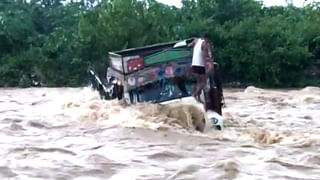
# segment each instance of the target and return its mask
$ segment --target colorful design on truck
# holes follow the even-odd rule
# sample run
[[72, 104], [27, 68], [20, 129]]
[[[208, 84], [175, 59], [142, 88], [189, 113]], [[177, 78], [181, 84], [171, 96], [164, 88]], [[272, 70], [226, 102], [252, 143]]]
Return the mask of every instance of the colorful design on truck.
[[182, 76], [190, 74], [190, 64], [186, 63], [182, 64], [172, 63], [168, 64], [165, 64], [154, 67], [147, 68], [147, 69], [142, 71], [138, 71], [132, 74], [128, 77], [128, 88], [131, 89], [136, 88], [155, 81], [165, 78], [170, 78], [176, 76]]
[[150, 81], [155, 79], [156, 78], [156, 74], [151, 72], [151, 73], [148, 74], [148, 80]]
[[130, 73], [144, 68], [144, 63], [143, 58], [139, 57], [138, 58], [129, 60], [128, 62], [127, 60], [127, 72]]
[[165, 67], [165, 72], [167, 76], [173, 76], [174, 72], [174, 70], [173, 66], [170, 65]]
[[147, 66], [151, 66], [151, 65], [163, 63], [172, 61], [177, 60], [183, 58], [191, 57], [192, 52], [190, 51], [192, 50], [188, 50], [184, 49], [186, 50], [168, 50], [161, 52], [145, 57], [145, 65]]
[[129, 77], [128, 80], [128, 84], [131, 86], [135, 86], [136, 85], [136, 81], [135, 77]]

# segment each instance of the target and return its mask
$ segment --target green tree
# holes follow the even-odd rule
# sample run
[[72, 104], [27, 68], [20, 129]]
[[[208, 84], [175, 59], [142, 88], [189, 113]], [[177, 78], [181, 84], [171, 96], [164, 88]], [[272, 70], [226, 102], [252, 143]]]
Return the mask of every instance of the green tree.
[[220, 62], [225, 82], [237, 81], [270, 87], [282, 87], [312, 85], [320, 85], [320, 30], [318, 26], [320, 22], [320, 3], [313, 3], [302, 8], [293, 6], [281, 7], [264, 7], [260, 1], [250, 0], [182, 0], [182, 8], [177, 8], [159, 3], [155, 0], [99, 0], [95, 1], [73, 0], [29, 0], [1, 0], [0, 5], [0, 86], [31, 86], [35, 80], [40, 80], [44, 86], [77, 86], [85, 84], [87, 80], [86, 71], [89, 66], [95, 66], [102, 74], [108, 62], [108, 52], [127, 48], [138, 47], [150, 44], [193, 37], [205, 32], [209, 34], [214, 54], [215, 61]]

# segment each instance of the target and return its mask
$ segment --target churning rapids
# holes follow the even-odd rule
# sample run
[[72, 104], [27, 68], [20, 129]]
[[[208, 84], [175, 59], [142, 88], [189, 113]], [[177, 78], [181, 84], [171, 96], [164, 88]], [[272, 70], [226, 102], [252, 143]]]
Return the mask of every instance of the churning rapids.
[[222, 132], [213, 130], [203, 133], [194, 130], [194, 123], [200, 119], [202, 115], [199, 105], [183, 105], [178, 102], [169, 105], [141, 104], [134, 106], [127, 106], [117, 101], [100, 101], [97, 93], [88, 88], [40, 88], [18, 89], [0, 89], [0, 179], [34, 180], [39, 179], [72, 180], [96, 180], [100, 179], [121, 180], [192, 180], [236, 179], [241, 180], [266, 179], [279, 180], [285, 179], [320, 180], [320, 88], [310, 87], [298, 90], [267, 90], [249, 87], [241, 90], [229, 89], [225, 90], [225, 96], [226, 106], [223, 110], [225, 121], [225, 128]]

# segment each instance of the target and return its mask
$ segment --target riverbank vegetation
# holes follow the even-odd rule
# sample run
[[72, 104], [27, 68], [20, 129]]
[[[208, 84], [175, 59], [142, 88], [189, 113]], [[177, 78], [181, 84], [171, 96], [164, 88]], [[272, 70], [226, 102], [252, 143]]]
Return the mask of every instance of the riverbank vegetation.
[[88, 66], [93, 66], [101, 73], [106, 65], [108, 51], [117, 50], [192, 37], [204, 32], [209, 33], [215, 60], [219, 63], [224, 82], [238, 82], [242, 84], [250, 84], [268, 87], [299, 87], [307, 85], [320, 85], [320, 3], [313, 3], [300, 8], [292, 6], [280, 7], [264, 7], [261, 2], [253, 0], [183, 0], [181, 8], [164, 5], [154, 0], [109, 0], [91, 1], [35, 0], [0, 0], [0, 87], [17, 86], [26, 87], [37, 84], [33, 81], [39, 81], [44, 86], [82, 86], [88, 82], [87, 73]]

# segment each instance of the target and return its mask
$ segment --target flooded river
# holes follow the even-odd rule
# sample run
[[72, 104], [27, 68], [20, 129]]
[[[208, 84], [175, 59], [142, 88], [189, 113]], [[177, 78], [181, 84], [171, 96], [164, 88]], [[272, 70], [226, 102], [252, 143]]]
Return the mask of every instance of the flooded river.
[[222, 132], [213, 130], [202, 133], [194, 130], [194, 121], [200, 121], [202, 113], [198, 106], [183, 105], [179, 102], [170, 105], [140, 104], [136, 106], [127, 106], [117, 101], [105, 101], [99, 100], [98, 95], [88, 88], [40, 88], [18, 89], [0, 89], [0, 179], [38, 180], [43, 179], [66, 180], [183, 180], [213, 180], [217, 179], [256, 180], [270, 179], [275, 180], [320, 180], [320, 88], [312, 87], [296, 90], [265, 90], [252, 87], [240, 90], [229, 89], [225, 90], [225, 98], [226, 106], [223, 110], [225, 121], [225, 128]]

